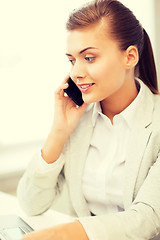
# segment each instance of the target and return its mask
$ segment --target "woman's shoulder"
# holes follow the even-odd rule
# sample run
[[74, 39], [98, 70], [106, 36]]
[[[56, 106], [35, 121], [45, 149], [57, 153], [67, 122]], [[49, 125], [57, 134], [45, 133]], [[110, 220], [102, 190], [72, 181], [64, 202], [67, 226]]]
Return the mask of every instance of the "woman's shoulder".
[[154, 94], [153, 97], [154, 100], [155, 110], [160, 112], [160, 94]]
[[154, 104], [153, 117], [153, 121], [154, 125], [158, 128], [156, 129], [160, 129], [160, 94], [154, 94], [153, 96]]

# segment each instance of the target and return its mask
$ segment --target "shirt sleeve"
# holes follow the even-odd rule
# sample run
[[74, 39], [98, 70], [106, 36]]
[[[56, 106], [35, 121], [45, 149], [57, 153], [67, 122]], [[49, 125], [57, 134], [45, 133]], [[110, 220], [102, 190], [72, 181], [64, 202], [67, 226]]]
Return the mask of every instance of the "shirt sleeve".
[[43, 159], [41, 155], [41, 151], [40, 150], [38, 158], [36, 159], [37, 165], [37, 171], [43, 173], [48, 172], [48, 171], [53, 169], [60, 164], [61, 160], [60, 160], [61, 158], [60, 157], [54, 162], [49, 164]]
[[62, 186], [63, 188], [64, 180], [63, 173], [61, 175], [61, 172], [63, 172], [63, 168], [65, 162], [63, 152], [61, 155], [59, 159], [53, 164], [47, 164], [41, 157], [40, 151], [36, 153], [35, 153], [26, 170], [19, 182], [17, 190], [17, 195], [21, 206], [26, 213], [30, 215], [36, 215], [40, 214], [44, 212], [50, 208], [57, 195], [57, 191], [61, 191]]

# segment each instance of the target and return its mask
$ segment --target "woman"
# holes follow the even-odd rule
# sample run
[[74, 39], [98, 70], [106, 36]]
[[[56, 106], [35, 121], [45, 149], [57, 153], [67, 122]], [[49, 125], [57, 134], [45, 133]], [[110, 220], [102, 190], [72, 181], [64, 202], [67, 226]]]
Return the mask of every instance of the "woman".
[[[44, 146], [41, 152], [41, 158], [36, 155], [21, 180], [18, 189], [18, 196], [21, 204], [28, 214], [34, 215], [41, 214], [51, 207], [77, 218], [75, 222], [32, 233], [23, 239], [41, 239], [45, 240], [58, 239], [93, 239], [97, 240], [152, 239], [160, 234], [160, 158], [159, 154], [160, 148], [160, 98], [158, 94], [156, 71], [151, 44], [147, 34], [131, 11], [116, 0], [99, 0], [91, 3], [72, 13], [67, 23], [68, 37], [66, 54], [72, 66], [69, 74], [55, 93], [55, 110], [53, 126]], [[64, 91], [68, 86], [69, 76], [75, 82], [81, 91], [84, 103], [81, 107], [77, 107], [69, 97], [64, 96]]]

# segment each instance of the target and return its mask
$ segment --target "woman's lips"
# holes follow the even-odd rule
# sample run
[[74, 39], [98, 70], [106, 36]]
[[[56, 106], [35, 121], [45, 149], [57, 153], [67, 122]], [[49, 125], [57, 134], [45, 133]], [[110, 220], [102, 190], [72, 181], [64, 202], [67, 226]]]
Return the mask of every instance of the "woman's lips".
[[78, 84], [79, 87], [82, 93], [85, 93], [95, 84], [93, 83], [89, 84]]

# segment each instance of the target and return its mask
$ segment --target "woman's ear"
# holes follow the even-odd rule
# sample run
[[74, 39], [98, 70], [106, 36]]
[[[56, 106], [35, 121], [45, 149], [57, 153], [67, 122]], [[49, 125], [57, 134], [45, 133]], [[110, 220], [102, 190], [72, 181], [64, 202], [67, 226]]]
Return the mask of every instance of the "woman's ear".
[[131, 45], [131, 46], [128, 47], [126, 51], [125, 61], [125, 65], [126, 69], [130, 69], [134, 68], [137, 64], [139, 60], [139, 56], [137, 47]]

